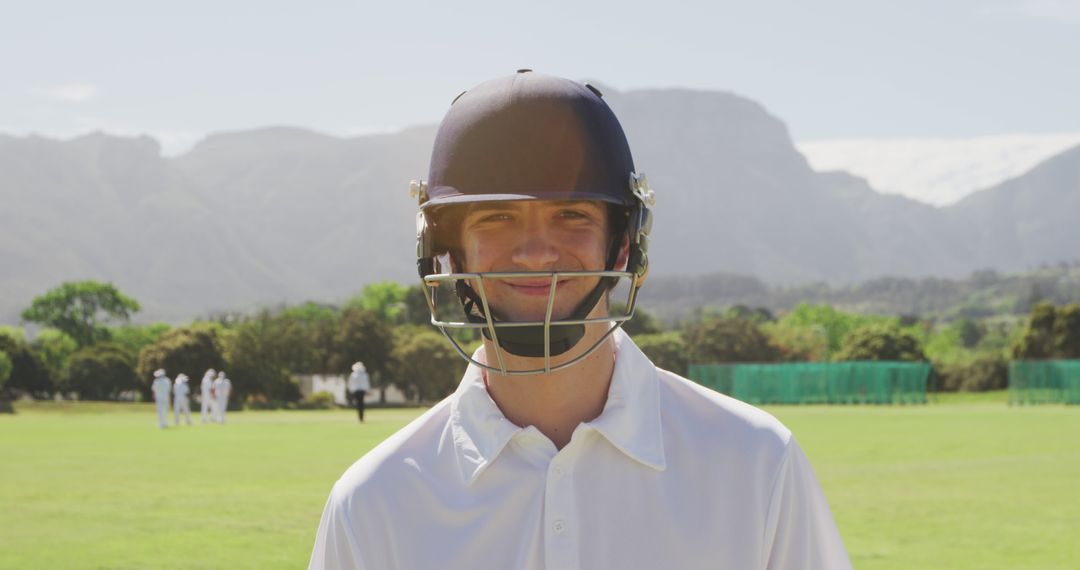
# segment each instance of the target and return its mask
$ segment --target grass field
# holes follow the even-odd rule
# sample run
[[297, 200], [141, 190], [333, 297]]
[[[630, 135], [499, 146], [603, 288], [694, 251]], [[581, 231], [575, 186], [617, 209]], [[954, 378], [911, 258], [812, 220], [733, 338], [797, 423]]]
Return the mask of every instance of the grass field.
[[[150, 406], [139, 404], [17, 404], [17, 415], [0, 415], [0, 568], [305, 568], [322, 507], [331, 484], [357, 457], [418, 414], [420, 410], [374, 410], [368, 423], [359, 426], [349, 411], [231, 413], [228, 426], [198, 425], [158, 431]], [[777, 407], [768, 409], [792, 428], [815, 465], [856, 569], [964, 568], [1080, 568], [1080, 408], [1055, 406], [1008, 409], [1001, 395], [978, 398], [942, 397], [932, 405], [907, 407]]]

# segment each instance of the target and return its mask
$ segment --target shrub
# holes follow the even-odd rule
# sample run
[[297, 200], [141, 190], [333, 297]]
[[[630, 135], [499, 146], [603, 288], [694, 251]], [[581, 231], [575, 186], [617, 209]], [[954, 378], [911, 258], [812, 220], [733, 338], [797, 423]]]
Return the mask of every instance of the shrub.
[[96, 400], [116, 399], [120, 392], [136, 388], [139, 383], [135, 372], [133, 355], [120, 345], [113, 343], [100, 343], [79, 349], [70, 357], [63, 371], [64, 389], [78, 393], [81, 399]]
[[926, 361], [920, 341], [910, 333], [902, 330], [891, 324], [870, 324], [862, 327], [853, 332], [845, 341], [839, 352], [835, 356], [835, 360], [840, 361]]
[[48, 396], [54, 389], [53, 376], [49, 368], [37, 353], [31, 350], [26, 343], [15, 337], [5, 333], [0, 333], [0, 351], [6, 352], [12, 363], [12, 368], [9, 378], [3, 387], [10, 393], [15, 392], [21, 392], [44, 398]]
[[999, 353], [981, 356], [969, 361], [951, 363], [935, 366], [935, 370], [939, 378], [939, 386], [942, 391], [979, 391], [998, 390], [1007, 388], [1008, 382], [1008, 366], [1006, 361]]
[[690, 361], [696, 363], [753, 362], [773, 362], [779, 359], [780, 353], [757, 323], [742, 318], [709, 316], [699, 321], [691, 323], [686, 327], [683, 333]]
[[685, 376], [688, 372], [689, 359], [686, 344], [680, 333], [672, 331], [663, 333], [637, 335], [633, 339], [635, 343], [649, 358], [657, 367]]
[[334, 397], [330, 392], [320, 391], [312, 394], [297, 404], [297, 409], [333, 409], [336, 405]]
[[146, 398], [150, 396], [149, 390], [153, 371], [163, 367], [171, 377], [182, 372], [195, 379], [200, 379], [205, 371], [210, 368], [220, 370], [224, 368], [224, 361], [215, 330], [203, 327], [188, 327], [174, 329], [164, 333], [154, 343], [144, 347], [139, 353], [137, 369], [138, 376], [141, 381], [139, 386]]
[[4, 393], [4, 387], [11, 374], [13, 368], [13, 364], [6, 352], [0, 350], [0, 394]]

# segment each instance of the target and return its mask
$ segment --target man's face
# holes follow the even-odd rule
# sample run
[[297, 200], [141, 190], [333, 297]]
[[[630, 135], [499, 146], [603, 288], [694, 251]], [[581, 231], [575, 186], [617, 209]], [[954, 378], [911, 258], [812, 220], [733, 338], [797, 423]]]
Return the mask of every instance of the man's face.
[[[470, 207], [462, 221], [460, 245], [464, 260], [463, 272], [520, 272], [597, 271], [604, 270], [609, 242], [607, 211], [605, 204], [588, 201], [508, 201], [483, 203]], [[484, 281], [486, 295], [495, 317], [506, 321], [544, 320], [550, 292], [551, 277], [539, 275], [528, 279], [493, 279]], [[597, 284], [600, 278], [563, 276], [557, 281], [552, 319], [567, 318]], [[480, 286], [473, 282], [474, 290]]]

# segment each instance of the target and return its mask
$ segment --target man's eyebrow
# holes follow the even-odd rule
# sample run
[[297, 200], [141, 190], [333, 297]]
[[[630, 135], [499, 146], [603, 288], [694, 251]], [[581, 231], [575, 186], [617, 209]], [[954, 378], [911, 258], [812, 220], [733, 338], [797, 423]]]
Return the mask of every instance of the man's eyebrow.
[[479, 212], [483, 212], [495, 210], [500, 210], [513, 209], [509, 202], [482, 202], [480, 203], [476, 203], [469, 205], [464, 214], [467, 216]]

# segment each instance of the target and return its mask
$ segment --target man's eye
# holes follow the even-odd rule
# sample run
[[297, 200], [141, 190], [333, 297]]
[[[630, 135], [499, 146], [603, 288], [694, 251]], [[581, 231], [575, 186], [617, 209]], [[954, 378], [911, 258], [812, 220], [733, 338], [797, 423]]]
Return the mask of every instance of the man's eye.
[[509, 214], [505, 213], [494, 213], [483, 216], [477, 222], [498, 222], [511, 220], [512, 218]]
[[587, 213], [577, 210], [561, 210], [558, 212], [558, 216], [563, 218], [570, 219], [585, 219], [589, 217]]

